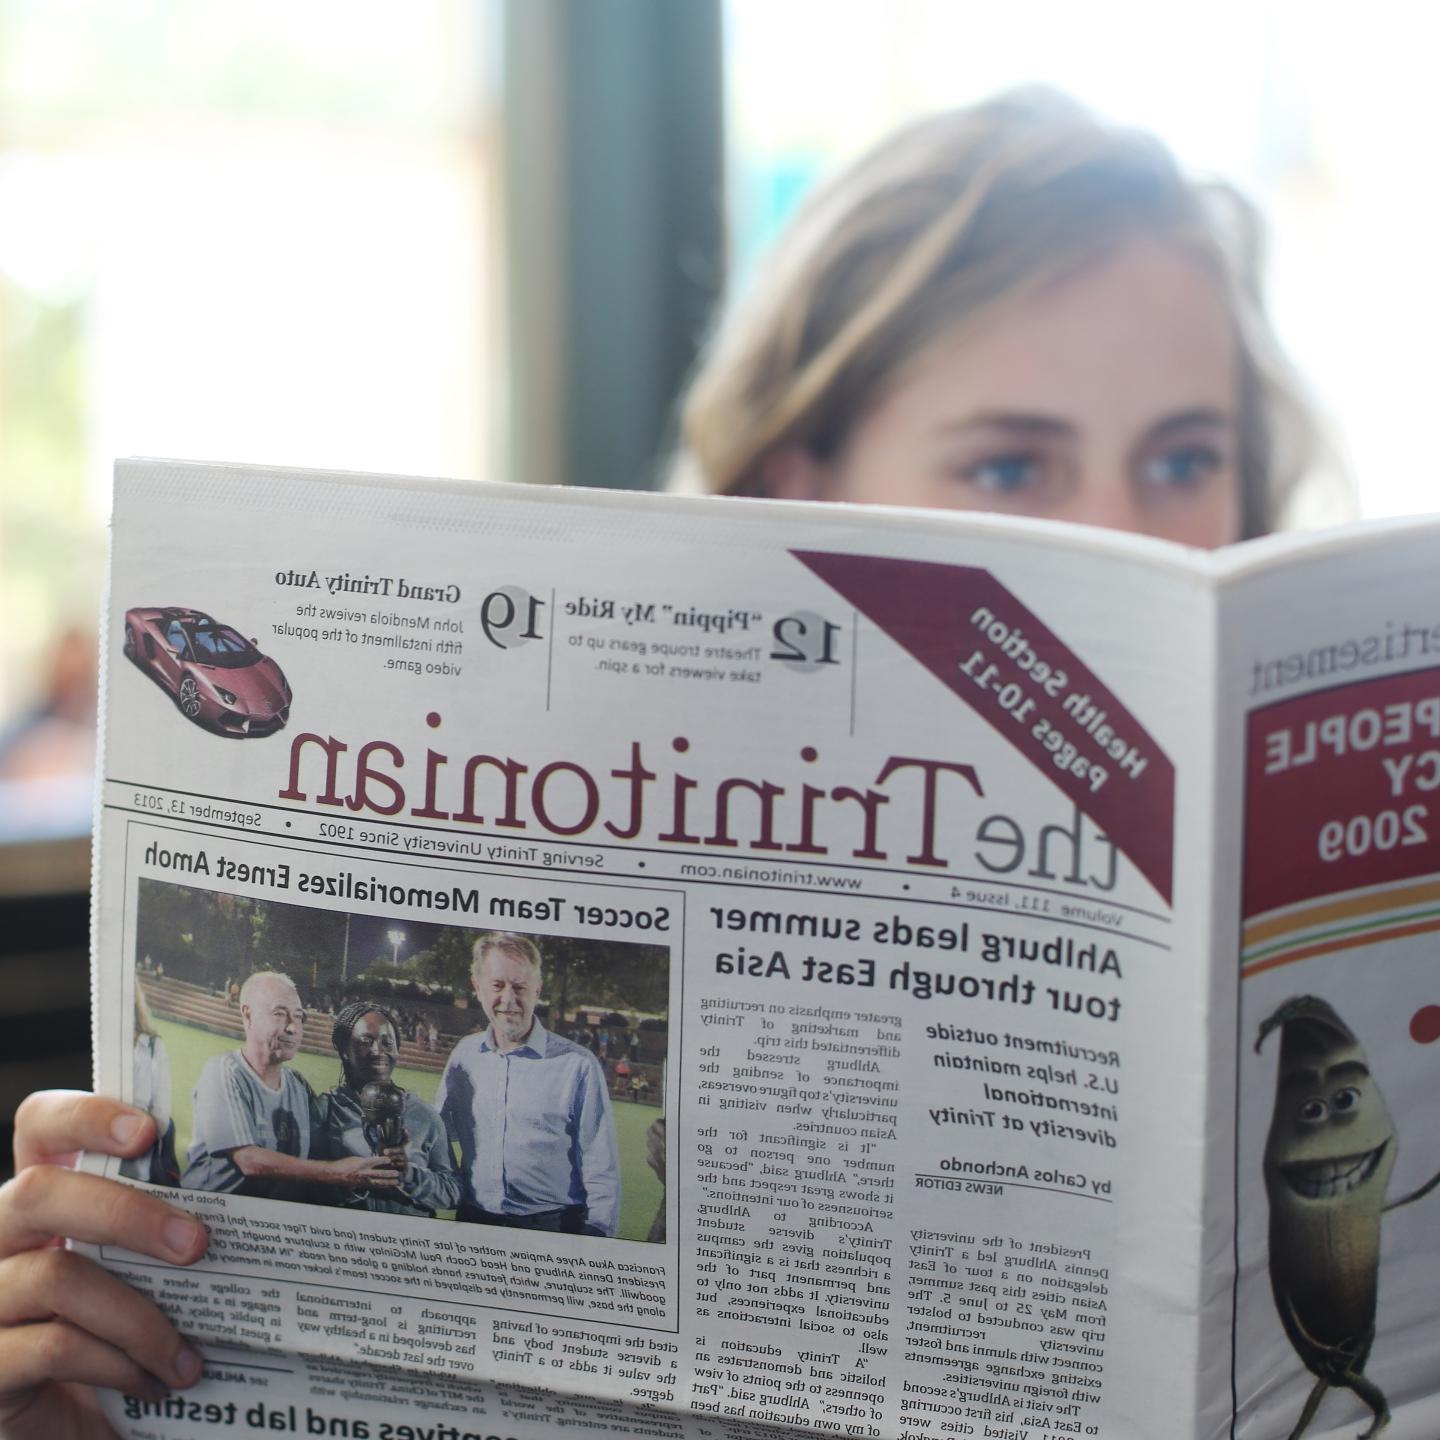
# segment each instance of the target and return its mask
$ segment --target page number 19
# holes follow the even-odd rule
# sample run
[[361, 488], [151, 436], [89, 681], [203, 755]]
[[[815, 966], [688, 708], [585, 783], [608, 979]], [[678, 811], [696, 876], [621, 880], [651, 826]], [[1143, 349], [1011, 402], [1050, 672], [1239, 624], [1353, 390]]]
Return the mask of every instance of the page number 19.
[[537, 625], [546, 603], [517, 586], [492, 591], [485, 596], [481, 605], [480, 622], [486, 639], [497, 648], [508, 649], [527, 641], [544, 638]]

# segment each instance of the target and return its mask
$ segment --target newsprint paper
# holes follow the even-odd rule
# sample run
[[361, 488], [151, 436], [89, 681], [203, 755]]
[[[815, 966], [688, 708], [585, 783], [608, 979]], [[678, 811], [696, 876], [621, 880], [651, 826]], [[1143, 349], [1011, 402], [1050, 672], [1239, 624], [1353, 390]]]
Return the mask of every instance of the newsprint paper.
[[1201, 555], [1156, 542], [980, 516], [566, 492], [137, 460], [118, 467], [107, 626], [95, 929], [97, 1085], [152, 1109], [163, 1133], [152, 1154], [104, 1173], [163, 1188], [210, 1227], [209, 1255], [189, 1271], [106, 1249], [102, 1261], [159, 1302], [207, 1354], [206, 1381], [157, 1404], [110, 1396], [112, 1423], [133, 1440], [273, 1434], [388, 1440], [630, 1436], [734, 1440], [784, 1431], [866, 1437], [1243, 1437], [1440, 1436], [1440, 1119], [1440, 814], [1440, 529], [1395, 525]]

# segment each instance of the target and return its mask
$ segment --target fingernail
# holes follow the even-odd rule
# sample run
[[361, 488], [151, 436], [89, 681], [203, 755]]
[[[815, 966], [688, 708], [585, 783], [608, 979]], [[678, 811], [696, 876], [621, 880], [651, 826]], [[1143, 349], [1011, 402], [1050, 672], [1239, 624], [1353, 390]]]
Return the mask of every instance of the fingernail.
[[116, 1115], [110, 1125], [110, 1132], [113, 1140], [122, 1147], [129, 1147], [137, 1140], [145, 1123], [145, 1117], [133, 1113]]
[[181, 1216], [173, 1216], [166, 1219], [162, 1228], [164, 1242], [176, 1255], [187, 1256], [193, 1251], [199, 1239], [200, 1226], [195, 1220]]
[[188, 1345], [182, 1345], [174, 1358], [173, 1369], [179, 1384], [186, 1387], [192, 1384], [199, 1378], [202, 1367], [202, 1357], [197, 1351]]

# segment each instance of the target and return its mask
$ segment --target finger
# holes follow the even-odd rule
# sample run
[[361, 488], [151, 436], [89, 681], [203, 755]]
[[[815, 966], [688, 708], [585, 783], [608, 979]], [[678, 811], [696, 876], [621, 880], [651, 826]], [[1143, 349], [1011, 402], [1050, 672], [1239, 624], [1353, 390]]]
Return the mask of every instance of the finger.
[[83, 1149], [122, 1157], [141, 1154], [155, 1139], [155, 1122], [143, 1111], [106, 1097], [93, 1095], [86, 1092], [53, 1090], [37, 1092], [25, 1098], [16, 1112], [14, 1152], [16, 1172], [36, 1164], [66, 1160]]
[[209, 1239], [204, 1226], [192, 1216], [143, 1191], [110, 1180], [49, 1165], [32, 1165], [0, 1188], [0, 1258], [45, 1245], [58, 1236], [90, 1243], [115, 1245], [178, 1264], [190, 1264], [203, 1254]]
[[15, 1328], [0, 1334], [0, 1394], [54, 1382], [73, 1382], [113, 1389], [148, 1400], [159, 1401], [167, 1394], [167, 1387], [120, 1350], [61, 1320]]
[[[11, 1327], [31, 1327], [59, 1322], [88, 1335], [128, 1357], [136, 1367], [170, 1385], [189, 1386], [200, 1376], [201, 1358], [153, 1302], [92, 1262], [70, 1251], [31, 1251], [0, 1262], [0, 1333]], [[67, 1376], [55, 1378], [83, 1378], [95, 1383], [114, 1383], [93, 1377]], [[70, 1339], [57, 1337], [55, 1343], [71, 1344]]]

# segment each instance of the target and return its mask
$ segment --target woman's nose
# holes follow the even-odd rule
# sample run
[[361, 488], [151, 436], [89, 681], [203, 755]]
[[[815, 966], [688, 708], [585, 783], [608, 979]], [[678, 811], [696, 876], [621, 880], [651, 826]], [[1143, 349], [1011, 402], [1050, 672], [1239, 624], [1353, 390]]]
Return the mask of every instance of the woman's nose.
[[1133, 486], [1125, 475], [1106, 474], [1084, 477], [1069, 505], [1056, 517], [1067, 521], [1134, 533], [1147, 533], [1146, 519]]

